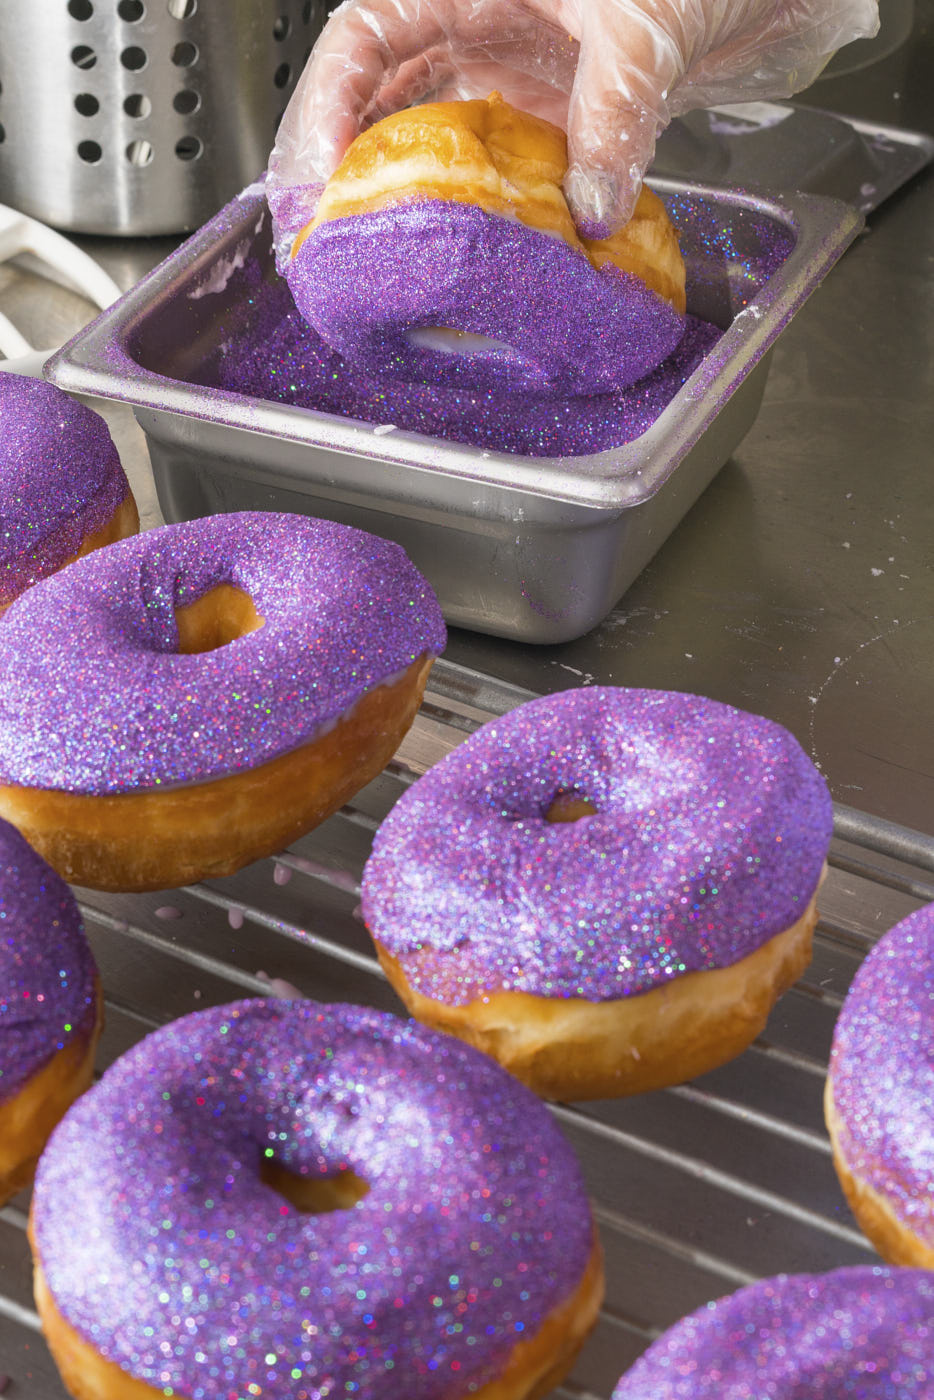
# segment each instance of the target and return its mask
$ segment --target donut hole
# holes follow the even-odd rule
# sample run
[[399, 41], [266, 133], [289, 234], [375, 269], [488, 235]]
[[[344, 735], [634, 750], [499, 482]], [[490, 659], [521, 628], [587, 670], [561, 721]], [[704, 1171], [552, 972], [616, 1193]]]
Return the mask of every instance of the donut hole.
[[260, 628], [264, 620], [257, 612], [249, 594], [231, 584], [219, 584], [194, 602], [175, 608], [175, 617], [178, 633], [178, 653], [183, 654], [197, 654], [216, 650]]
[[351, 1208], [368, 1194], [370, 1185], [349, 1168], [328, 1177], [302, 1175], [292, 1171], [274, 1158], [263, 1157], [260, 1169], [261, 1180], [275, 1191], [300, 1212], [306, 1214], [323, 1214]]
[[409, 342], [417, 347], [454, 355], [501, 355], [505, 352], [512, 357], [517, 356], [514, 348], [506, 343], [490, 337], [445, 326], [422, 326], [409, 329], [408, 334]]
[[552, 823], [571, 823], [587, 817], [596, 815], [598, 810], [591, 801], [578, 792], [571, 790], [558, 792], [552, 799], [544, 814], [545, 820]]

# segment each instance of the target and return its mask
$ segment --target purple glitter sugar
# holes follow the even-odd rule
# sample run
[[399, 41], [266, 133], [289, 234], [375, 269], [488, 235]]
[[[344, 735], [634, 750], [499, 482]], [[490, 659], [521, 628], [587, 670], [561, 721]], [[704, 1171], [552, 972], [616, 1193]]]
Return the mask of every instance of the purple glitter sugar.
[[858, 970], [836, 1024], [830, 1066], [830, 1079], [842, 1153], [851, 1171], [884, 1197], [898, 1218], [929, 1248], [934, 1248], [934, 1121], [934, 905], [928, 905], [901, 921], [882, 938]]
[[56, 1053], [78, 1034], [88, 1034], [96, 1014], [96, 971], [74, 897], [62, 879], [40, 858], [14, 827], [0, 819], [0, 1104], [13, 1097]]
[[[252, 1001], [196, 1013], [155, 1032], [116, 1063], [63, 1119], [41, 1161], [32, 1203], [36, 1245], [56, 1306], [71, 1326], [108, 1359], [159, 1390], [207, 1400], [255, 1394], [282, 1400], [360, 1394], [371, 1400], [434, 1400], [465, 1394], [492, 1379], [520, 1340], [535, 1334], [544, 1317], [577, 1289], [593, 1246], [590, 1212], [574, 1155], [541, 1102], [485, 1057], [460, 1042], [373, 1010], [300, 1001]], [[326, 1177], [351, 1169], [370, 1190], [354, 1207], [325, 1214], [301, 1213], [260, 1179], [260, 1164], [270, 1156], [293, 1173]]]
[[792, 1275], [766, 1279], [709, 1305], [681, 1321], [658, 1339], [624, 1376], [614, 1391], [613, 1400], [915, 1400], [930, 1400], [934, 1393], [934, 1276], [925, 1270], [866, 1267], [842, 1268], [824, 1275]]
[[[585, 255], [560, 238], [468, 203], [426, 199], [323, 223], [307, 235], [285, 272], [298, 309], [325, 341], [364, 375], [438, 383], [448, 388], [525, 392], [562, 397], [603, 395], [629, 386], [660, 365], [682, 340], [685, 318], [635, 276], [608, 264], [597, 270]], [[416, 343], [410, 333], [425, 327], [450, 329], [494, 339], [499, 347], [480, 353], [451, 354]]]
[[[370, 689], [396, 678], [423, 654], [439, 654], [445, 643], [445, 629], [435, 595], [398, 545], [349, 527], [300, 516], [259, 512], [224, 515], [155, 529], [92, 553], [24, 594], [0, 620], [0, 783], [99, 794], [200, 782], [243, 771], [298, 747], [346, 712]], [[179, 654], [175, 608], [196, 600], [222, 582], [247, 592], [264, 622], [258, 630], [203, 654]]]
[[[373, 936], [399, 959], [411, 985], [426, 996], [457, 1006], [499, 989], [602, 1002], [648, 991], [688, 972], [732, 965], [801, 918], [818, 885], [831, 836], [832, 807], [825, 783], [793, 737], [778, 724], [711, 700], [685, 694], [593, 687], [537, 699], [486, 725], [429, 771], [403, 795], [378, 832], [363, 883], [363, 916]], [[566, 792], [588, 799], [598, 811], [574, 823], [549, 823], [544, 816], [555, 796]]]
[[85, 535], [103, 527], [129, 492], [129, 485], [107, 427], [101, 417], [51, 385], [35, 379], [0, 373], [0, 606], [4, 606], [39, 579], [48, 576], [77, 554]]

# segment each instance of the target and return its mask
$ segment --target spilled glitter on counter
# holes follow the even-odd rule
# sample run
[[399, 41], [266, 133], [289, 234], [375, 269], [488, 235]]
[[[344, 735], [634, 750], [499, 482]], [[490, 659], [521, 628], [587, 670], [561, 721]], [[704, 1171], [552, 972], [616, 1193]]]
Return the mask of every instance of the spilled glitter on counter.
[[[537, 699], [484, 726], [404, 792], [378, 832], [363, 880], [363, 916], [373, 936], [400, 960], [408, 982], [417, 991], [453, 1006], [499, 990], [602, 1001], [648, 991], [688, 972], [732, 965], [801, 918], [817, 888], [831, 836], [832, 810], [826, 784], [791, 734], [773, 722], [704, 698], [684, 694], [594, 687]], [[547, 822], [545, 812], [561, 792], [589, 799], [597, 813], [566, 825]]]
[[[429, 1400], [466, 1392], [494, 1377], [522, 1337], [534, 1335], [546, 1314], [569, 1297], [582, 1277], [593, 1245], [590, 1211], [575, 1157], [541, 1102], [482, 1055], [448, 1038], [379, 1012], [298, 1001], [254, 1001], [197, 1013], [160, 1029], [118, 1061], [64, 1119], [42, 1160], [33, 1197], [36, 1247], [58, 1309], [80, 1336], [142, 1381], [201, 1400], [253, 1394], [292, 1400], [363, 1393], [372, 1400]], [[260, 1179], [260, 1163], [271, 1156], [287, 1170], [323, 1177], [351, 1169], [370, 1189], [355, 1206], [325, 1214], [303, 1214]]]

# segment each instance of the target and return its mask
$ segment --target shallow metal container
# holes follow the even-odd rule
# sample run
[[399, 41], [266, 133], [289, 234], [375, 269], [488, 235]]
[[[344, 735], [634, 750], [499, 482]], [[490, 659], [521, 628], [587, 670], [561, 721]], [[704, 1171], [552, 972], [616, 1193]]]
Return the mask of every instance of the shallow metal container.
[[725, 329], [721, 340], [646, 432], [626, 445], [589, 456], [537, 458], [497, 453], [212, 388], [206, 368], [222, 343], [241, 334], [259, 299], [283, 295], [272, 258], [268, 215], [260, 187], [251, 187], [60, 352], [48, 365], [48, 377], [65, 390], [129, 402], [147, 435], [159, 499], [167, 521], [239, 509], [291, 510], [342, 521], [399, 541], [436, 590], [449, 623], [530, 642], [553, 643], [581, 636], [605, 616], [737, 446], [755, 419], [767, 374], [768, 352], [780, 331], [857, 233], [863, 218], [845, 204], [806, 194], [771, 199], [671, 178], [652, 182], [674, 210], [688, 271], [688, 309]]

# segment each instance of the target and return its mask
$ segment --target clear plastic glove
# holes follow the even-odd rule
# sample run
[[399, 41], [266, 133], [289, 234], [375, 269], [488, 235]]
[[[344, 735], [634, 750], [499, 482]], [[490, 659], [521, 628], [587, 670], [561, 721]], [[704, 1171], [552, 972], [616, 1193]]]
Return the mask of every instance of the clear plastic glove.
[[427, 97], [437, 100], [483, 96], [497, 88], [507, 101], [565, 127], [569, 137], [569, 167], [564, 189], [579, 229], [591, 236], [606, 236], [628, 220], [658, 134], [674, 116], [696, 107], [789, 95], [811, 83], [837, 47], [878, 29], [878, 0], [344, 0], [326, 25], [280, 125], [266, 183], [277, 229], [284, 239], [312, 218], [319, 191], [358, 132], [380, 118]]

